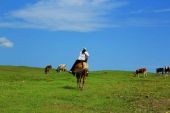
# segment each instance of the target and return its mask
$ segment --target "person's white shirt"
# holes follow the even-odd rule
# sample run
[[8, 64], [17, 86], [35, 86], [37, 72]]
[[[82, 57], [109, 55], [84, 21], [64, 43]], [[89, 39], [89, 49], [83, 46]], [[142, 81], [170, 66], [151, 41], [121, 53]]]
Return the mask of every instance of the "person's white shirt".
[[79, 57], [78, 56], [78, 60], [85, 60], [87, 55], [89, 58], [89, 53], [87, 51], [83, 53], [85, 54], [83, 54], [81, 50]]

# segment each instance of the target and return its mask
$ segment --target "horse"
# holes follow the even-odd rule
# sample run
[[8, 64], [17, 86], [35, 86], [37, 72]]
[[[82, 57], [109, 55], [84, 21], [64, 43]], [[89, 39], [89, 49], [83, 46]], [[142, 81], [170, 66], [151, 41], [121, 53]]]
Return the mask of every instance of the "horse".
[[145, 68], [139, 68], [141, 69], [137, 69], [134, 74], [134, 75], [139, 77], [140, 72], [141, 73], [144, 74], [144, 79], [147, 75], [147, 69]]
[[51, 65], [47, 65], [45, 68], [45, 74], [48, 74], [49, 72], [52, 68], [52, 66]]
[[[85, 66], [85, 62], [81, 61], [82, 62], [77, 63], [73, 69], [72, 72], [72, 74], [76, 76], [77, 80], [77, 88], [83, 90], [86, 77], [88, 77], [88, 67], [83, 67]], [[87, 66], [87, 63], [86, 64]]]
[[164, 74], [165, 70], [164, 68], [157, 68], [156, 71], [157, 74], [162, 73], [160, 74]]

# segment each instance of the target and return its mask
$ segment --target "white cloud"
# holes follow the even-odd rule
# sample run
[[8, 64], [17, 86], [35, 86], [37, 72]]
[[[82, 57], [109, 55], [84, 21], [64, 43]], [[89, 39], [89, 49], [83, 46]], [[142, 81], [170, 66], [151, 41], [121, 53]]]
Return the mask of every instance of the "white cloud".
[[125, 26], [140, 27], [168, 27], [170, 26], [170, 22], [169, 19], [165, 18], [164, 19], [163, 12], [166, 16], [168, 12], [169, 14], [170, 12], [170, 7], [169, 9], [167, 8], [165, 9], [156, 9], [150, 10], [142, 9], [131, 11], [127, 14], [129, 14], [129, 16], [119, 21], [119, 23], [121, 26]]
[[0, 37], [0, 46], [8, 48], [12, 48], [13, 47], [13, 43], [11, 41], [4, 37]]
[[7, 21], [0, 21], [0, 27], [5, 27], [10, 28], [8, 27], [17, 28], [37, 28], [54, 30], [71, 31], [76, 31], [83, 32], [99, 30], [103, 28], [110, 27], [109, 21], [108, 17], [112, 10], [123, 7], [124, 6], [128, 4], [125, 2], [119, 2], [115, 0], [39, 0], [36, 4], [30, 5], [22, 9], [18, 10], [8, 13], [8, 16], [9, 20]]

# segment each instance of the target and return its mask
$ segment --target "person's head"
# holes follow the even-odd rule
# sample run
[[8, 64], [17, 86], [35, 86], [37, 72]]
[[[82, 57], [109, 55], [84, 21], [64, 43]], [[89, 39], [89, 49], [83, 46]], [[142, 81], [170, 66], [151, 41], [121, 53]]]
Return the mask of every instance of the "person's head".
[[82, 49], [82, 53], [86, 52], [87, 50], [88, 49], [84, 48]]

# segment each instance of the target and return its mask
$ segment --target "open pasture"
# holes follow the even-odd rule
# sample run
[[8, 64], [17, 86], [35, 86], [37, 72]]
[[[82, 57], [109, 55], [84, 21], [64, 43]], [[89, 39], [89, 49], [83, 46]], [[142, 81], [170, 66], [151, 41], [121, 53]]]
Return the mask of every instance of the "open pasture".
[[66, 72], [57, 73], [54, 69], [49, 74], [45, 75], [44, 73], [44, 69], [40, 68], [26, 67], [4, 66], [0, 66], [0, 113], [170, 113], [170, 77], [166, 77], [151, 73], [148, 73], [147, 79], [140, 75], [138, 79], [138, 77], [133, 77], [132, 72], [126, 71], [101, 71], [89, 72], [89, 75], [85, 82], [85, 87], [83, 91], [77, 89], [76, 84], [76, 78], [70, 74]]

